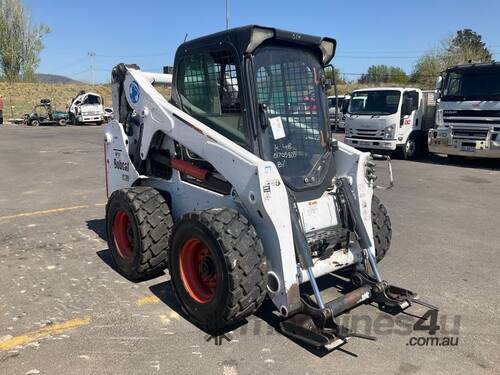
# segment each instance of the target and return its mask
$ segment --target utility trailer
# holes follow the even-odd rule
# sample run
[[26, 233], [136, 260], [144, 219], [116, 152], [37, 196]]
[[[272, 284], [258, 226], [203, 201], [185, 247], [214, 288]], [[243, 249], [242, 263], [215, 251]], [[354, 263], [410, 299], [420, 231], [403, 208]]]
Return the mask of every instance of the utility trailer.
[[427, 136], [429, 129], [434, 128], [434, 121], [436, 102], [433, 91], [425, 91], [415, 88], [391, 87], [374, 88], [355, 90], [352, 94], [346, 117], [346, 133], [345, 142], [354, 147], [365, 150], [396, 151], [402, 159], [411, 159], [427, 152]]
[[[391, 238], [391, 223], [385, 207], [373, 193], [375, 174], [371, 156], [333, 139], [328, 125], [325, 68], [334, 57], [336, 40], [258, 26], [247, 26], [187, 41], [178, 48], [172, 75], [141, 72], [138, 66], [120, 64], [113, 69], [112, 82], [114, 120], [105, 125], [104, 139], [107, 192], [106, 220], [109, 249], [118, 271], [131, 280], [140, 280], [168, 268], [172, 287], [181, 307], [192, 322], [207, 331], [220, 334], [258, 309], [267, 295], [283, 319], [280, 326], [283, 333], [315, 347], [337, 347], [352, 337], [375, 338], [354, 332], [338, 324], [335, 316], [362, 303], [375, 302], [386, 310], [401, 311], [414, 303], [425, 304], [413, 292], [392, 286], [383, 280], [377, 265], [389, 249]], [[350, 292], [330, 302], [325, 301], [318, 286], [317, 277], [343, 270], [353, 284]], [[151, 83], [172, 83], [172, 100], [168, 102]], [[312, 287], [313, 296], [307, 295], [303, 286], [306, 282]]]

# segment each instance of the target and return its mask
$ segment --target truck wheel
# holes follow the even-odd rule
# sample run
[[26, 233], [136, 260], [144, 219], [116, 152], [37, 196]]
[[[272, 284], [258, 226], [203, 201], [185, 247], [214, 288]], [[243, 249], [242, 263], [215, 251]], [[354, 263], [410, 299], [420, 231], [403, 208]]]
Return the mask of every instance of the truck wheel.
[[415, 159], [418, 155], [420, 146], [416, 136], [412, 135], [410, 135], [407, 140], [405, 144], [399, 149], [399, 155], [401, 159], [407, 160], [411, 159]]
[[61, 126], [66, 126], [67, 124], [67, 123], [66, 119], [59, 119], [58, 121], [58, 125]]
[[392, 232], [391, 221], [386, 208], [381, 202], [377, 196], [373, 195], [372, 200], [372, 222], [376, 256], [377, 262], [379, 262], [383, 259], [390, 247], [392, 236]]
[[225, 208], [221, 209], [212, 209], [188, 214], [176, 225], [172, 239], [169, 257], [169, 268], [172, 285], [179, 303], [192, 321], [201, 328], [210, 332], [220, 332], [223, 328], [240, 320], [256, 311], [262, 303], [266, 294], [266, 280], [267, 264], [261, 242], [254, 228], [246, 218], [233, 209]]
[[119, 272], [130, 280], [135, 281], [158, 273], [166, 268], [170, 238], [173, 226], [173, 222], [169, 208], [165, 200], [158, 191], [150, 187], [133, 187], [131, 188], [118, 190], [112, 193], [106, 208], [106, 219], [108, 244], [112, 258]]
[[32, 126], [39, 126], [40, 124], [41, 123], [37, 120], [32, 120], [30, 124]]

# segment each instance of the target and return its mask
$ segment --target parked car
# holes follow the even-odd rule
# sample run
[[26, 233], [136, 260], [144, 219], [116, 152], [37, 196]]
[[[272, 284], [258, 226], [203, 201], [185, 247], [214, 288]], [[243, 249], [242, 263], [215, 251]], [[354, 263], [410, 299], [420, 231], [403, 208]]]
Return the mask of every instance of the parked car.
[[105, 108], [104, 109], [104, 121], [107, 122], [108, 122], [114, 118], [113, 113], [113, 108], [107, 107]]

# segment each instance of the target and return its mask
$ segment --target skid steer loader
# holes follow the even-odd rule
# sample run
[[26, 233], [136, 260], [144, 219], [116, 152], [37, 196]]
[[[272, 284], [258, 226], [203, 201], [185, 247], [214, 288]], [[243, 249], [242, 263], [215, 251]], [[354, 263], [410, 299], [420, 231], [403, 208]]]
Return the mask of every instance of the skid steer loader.
[[[106, 209], [107, 234], [110, 252], [118, 270], [130, 280], [139, 280], [168, 268], [175, 295], [188, 317], [201, 328], [210, 332], [219, 332], [255, 312], [267, 295], [283, 318], [280, 326], [283, 333], [316, 347], [336, 347], [351, 337], [374, 338], [361, 335], [337, 324], [335, 316], [362, 303], [377, 302], [381, 307], [401, 310], [419, 301], [415, 293], [390, 285], [381, 278], [377, 265], [390, 247], [391, 225], [384, 205], [372, 194], [375, 176], [371, 156], [332, 139], [328, 122], [328, 109], [325, 91], [329, 87], [324, 70], [335, 55], [336, 40], [256, 26], [246, 26], [199, 38], [182, 44], [177, 51], [172, 75], [141, 72], [138, 66], [119, 64], [112, 71], [114, 120], [106, 125], [104, 143], [108, 201]], [[324, 301], [317, 284], [317, 278], [341, 270], [346, 271], [356, 289], [330, 302]], [[158, 83], [172, 84], [172, 97], [169, 102], [153, 87]], [[310, 284], [315, 299], [300, 292], [303, 283]]]

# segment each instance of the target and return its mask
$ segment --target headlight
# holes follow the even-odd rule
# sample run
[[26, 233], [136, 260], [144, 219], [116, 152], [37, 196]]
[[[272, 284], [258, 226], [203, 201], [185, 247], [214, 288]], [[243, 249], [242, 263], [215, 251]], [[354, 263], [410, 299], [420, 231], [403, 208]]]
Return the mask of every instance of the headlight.
[[386, 127], [385, 127], [383, 135], [384, 139], [393, 139], [395, 135], [395, 127], [394, 125], [390, 125]]
[[443, 115], [443, 111], [442, 109], [438, 109], [436, 112], [436, 125], [439, 126], [443, 126], [444, 122]]

